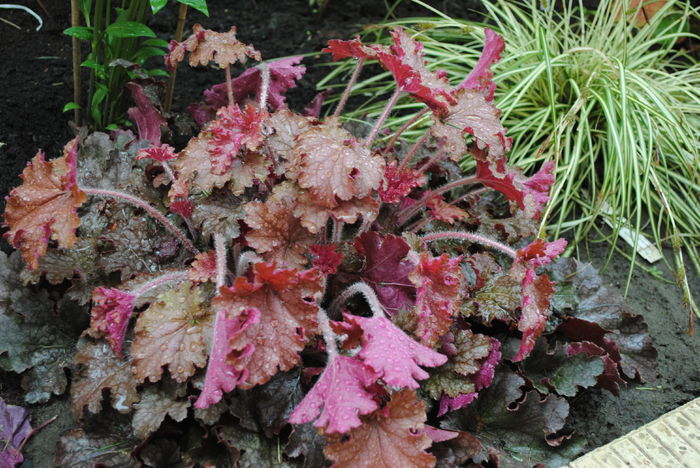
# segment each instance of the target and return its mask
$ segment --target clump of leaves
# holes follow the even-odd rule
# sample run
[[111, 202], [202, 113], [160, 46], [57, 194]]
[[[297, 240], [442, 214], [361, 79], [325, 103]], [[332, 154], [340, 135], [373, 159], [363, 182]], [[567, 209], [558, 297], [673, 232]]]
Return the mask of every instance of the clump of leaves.
[[[504, 46], [500, 37], [490, 32], [481, 64], [457, 87], [426, 68], [421, 45], [401, 29], [394, 29], [391, 47], [334, 39], [326, 50], [336, 58], [355, 57], [358, 69], [372, 59], [394, 75], [397, 89], [367, 135], [354, 134], [339, 123], [342, 105], [326, 120], [293, 112], [284, 105], [284, 94], [302, 73], [297, 60], [258, 65], [234, 80], [228, 70], [233, 62], [260, 58], [257, 50], [236, 40], [234, 30], [221, 34], [195, 27], [193, 37], [171, 46], [170, 65], [189, 57], [191, 65], [215, 62], [228, 71], [224, 97], [206, 99], [208, 115], [196, 107], [203, 128], [181, 151], [160, 142], [162, 118], [148, 101], [138, 103], [140, 140], [129, 132], [80, 136], [67, 145], [63, 156], [47, 162], [40, 152], [22, 174], [23, 184], [9, 195], [5, 217], [8, 240], [18, 248], [30, 272], [23, 275], [30, 281], [70, 282], [76, 299], [88, 300], [83, 291], [93, 289], [90, 322], [75, 357], [70, 403], [77, 418], [104, 410], [103, 391], [108, 390], [112, 410], [132, 414], [133, 435], [152, 440], [131, 454], [142, 463], [238, 463], [243, 466], [318, 466], [325, 457], [337, 466], [433, 466], [441, 456], [479, 462], [505, 448], [489, 440], [472, 421], [484, 403], [498, 425], [517, 426], [505, 443], [517, 440], [519, 429], [545, 460], [548, 446], [564, 451], [569, 434], [561, 433], [568, 410], [566, 398], [597, 383], [616, 392], [622, 360], [619, 346], [606, 335], [609, 331], [580, 317], [553, 316], [551, 303], [558, 290], [543, 268], [564, 250], [566, 241], [528, 240], [535, 232], [553, 180], [551, 163], [529, 178], [508, 164], [506, 154], [511, 145], [494, 106], [491, 66]], [[425, 105], [435, 124], [406, 151], [395, 151], [401, 130], [385, 146], [374, 143], [395, 103], [404, 94]], [[76, 444], [94, 445], [99, 438], [76, 432], [63, 438], [61, 457], [70, 460]], [[456, 164], [467, 152], [476, 160], [476, 173], [464, 177]], [[159, 427], [183, 442], [176, 451], [159, 434]], [[2, 320], [15, 323], [19, 310], [7, 310]], [[588, 334], [576, 335], [570, 324], [584, 323]], [[224, 454], [210, 451], [209, 443], [227, 449]]]

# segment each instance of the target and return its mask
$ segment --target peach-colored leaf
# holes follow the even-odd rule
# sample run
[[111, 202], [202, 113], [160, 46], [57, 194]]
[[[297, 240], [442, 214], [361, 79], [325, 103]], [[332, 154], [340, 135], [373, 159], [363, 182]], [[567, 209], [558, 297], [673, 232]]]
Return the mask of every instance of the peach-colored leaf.
[[382, 157], [372, 153], [351, 134], [340, 126], [336, 119], [330, 119], [322, 124], [313, 127], [299, 136], [294, 151], [294, 162], [299, 168], [298, 184], [309, 191], [323, 203], [333, 207], [337, 199], [346, 200], [366, 197], [379, 187], [383, 177], [385, 161]]
[[80, 223], [77, 210], [86, 200], [86, 194], [77, 186], [76, 166], [77, 138], [67, 144], [62, 157], [49, 161], [45, 161], [43, 152], [39, 151], [22, 173], [23, 184], [11, 191], [7, 199], [4, 217], [6, 226], [10, 229], [4, 235], [15, 248], [19, 248], [23, 258], [30, 268], [35, 270], [39, 265], [39, 260], [46, 252], [49, 239], [55, 239], [60, 247], [71, 248], [77, 239], [75, 233]]
[[184, 283], [176, 289], [165, 292], [140, 315], [135, 326], [135, 337], [130, 351], [134, 361], [134, 374], [139, 381], [149, 380], [155, 382], [161, 379], [164, 366], [168, 366], [172, 378], [179, 382], [183, 382], [193, 375], [197, 367], [205, 367], [207, 360], [207, 338], [211, 333], [212, 315], [208, 309], [202, 307], [203, 298], [198, 287], [190, 283]]
[[173, 161], [173, 166], [177, 172], [179, 178], [189, 179], [193, 188], [198, 191], [208, 192], [215, 188], [221, 188], [231, 179], [232, 175], [230, 171], [220, 175], [212, 173], [212, 165], [208, 148], [210, 136], [207, 132], [202, 132], [196, 137], [191, 139], [188, 144], [178, 155], [177, 159]]
[[[187, 38], [183, 43], [185, 50], [190, 53], [189, 62], [192, 67], [199, 65], [207, 66], [211, 60], [223, 68], [238, 62], [245, 63], [249, 57], [260, 62], [261, 58], [260, 53], [252, 47], [241, 42], [236, 37], [236, 27], [232, 27], [229, 32], [223, 33], [219, 33], [211, 30], [205, 29], [199, 24], [195, 24], [192, 28], [192, 35]], [[184, 53], [180, 52], [178, 58], [184, 58]]]
[[436, 458], [425, 451], [432, 443], [430, 438], [423, 430], [426, 417], [424, 403], [417, 398], [415, 391], [405, 390], [393, 394], [386, 407], [364, 418], [364, 424], [353, 430], [346, 436], [333, 436], [329, 438], [329, 444], [323, 452], [333, 463], [332, 468], [429, 468], [435, 466]]
[[[278, 269], [274, 263], [255, 263], [253, 267], [253, 278], [251, 282], [246, 277], [238, 277], [231, 287], [223, 287], [215, 300], [217, 307], [225, 308], [231, 317], [235, 317], [243, 311], [252, 308], [258, 309], [260, 313], [259, 323], [250, 326], [241, 334], [232, 340], [231, 345], [234, 352], [229, 361], [236, 369], [246, 369], [249, 375], [246, 381], [238, 386], [249, 388], [266, 382], [279, 371], [289, 370], [300, 362], [299, 352], [303, 349], [307, 340], [316, 332], [317, 326], [316, 315], [318, 308], [316, 302], [323, 290], [321, 275], [316, 269], [301, 271], [293, 269]], [[255, 350], [250, 354], [238, 355], [237, 351], [245, 349], [251, 342]]]
[[304, 254], [308, 251], [308, 247], [314, 243], [316, 237], [301, 225], [301, 221], [294, 216], [294, 210], [297, 205], [297, 192], [291, 183], [284, 183], [276, 186], [272, 194], [264, 203], [257, 201], [250, 202], [245, 205], [246, 216], [244, 221], [253, 230], [245, 236], [248, 245], [254, 248], [260, 254], [264, 254], [265, 261], [279, 261], [292, 268], [302, 268], [309, 262]]

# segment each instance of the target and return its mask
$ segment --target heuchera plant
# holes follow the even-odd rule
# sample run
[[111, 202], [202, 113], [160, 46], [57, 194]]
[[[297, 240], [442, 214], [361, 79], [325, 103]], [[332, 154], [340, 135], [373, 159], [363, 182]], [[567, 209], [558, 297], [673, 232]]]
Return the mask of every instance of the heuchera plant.
[[[89, 337], [81, 345], [75, 362], [82, 367], [71, 388], [71, 403], [76, 416], [102, 409], [102, 389], [110, 388], [113, 409], [125, 413], [135, 409], [134, 431], [141, 438], [155, 432], [167, 414], [177, 422], [186, 417], [192, 392], [195, 411], [215, 408], [228, 392], [254, 390], [284, 372], [301, 367], [306, 394], [287, 415], [291, 424], [312, 423], [327, 441], [325, 456], [339, 467], [432, 466], [436, 460], [427, 448], [465, 435], [426, 424], [426, 406], [436, 405], [439, 416], [471, 405], [492, 383], [499, 363], [507, 358], [513, 367], [529, 355], [548, 323], [555, 284], [540, 270], [564, 250], [566, 240], [526, 242], [534, 233], [553, 181], [553, 163], [547, 163], [531, 178], [506, 163], [510, 143], [493, 102], [492, 66], [504, 48], [503, 40], [487, 28], [483, 58], [471, 74], [456, 86], [424, 66], [421, 44], [397, 27], [390, 47], [333, 39], [326, 50], [336, 59], [355, 58], [358, 65], [334, 113], [320, 120], [317, 101], [306, 116], [287, 109], [284, 94], [304, 72], [299, 57], [261, 64], [233, 79], [230, 65], [261, 57], [255, 49], [236, 40], [235, 29], [220, 34], [195, 25], [193, 35], [181, 43], [172, 42], [166, 62], [170, 67], [189, 56], [191, 66], [216, 63], [226, 71], [226, 81], [207, 92], [205, 102], [190, 107], [202, 130], [180, 151], [160, 141], [165, 118], [134, 82], [131, 90], [143, 97], [129, 113], [137, 123], [140, 140], [129, 133], [83, 135], [67, 144], [62, 157], [47, 161], [40, 151], [22, 173], [23, 183], [6, 198], [6, 237], [20, 252], [28, 268], [56, 283], [69, 278], [74, 297], [87, 302], [86, 287], [93, 287]], [[372, 60], [393, 74], [397, 86], [381, 117], [365, 132], [351, 132], [341, 124], [342, 109], [362, 66]], [[402, 148], [399, 137], [410, 124], [394, 131], [383, 128], [384, 121], [402, 94], [424, 103], [435, 123], [414, 146]], [[616, 364], [602, 347], [591, 344], [567, 350], [570, 355], [589, 359], [605, 358], [610, 380], [617, 375]], [[461, 176], [455, 163], [469, 153], [477, 162], [476, 174]], [[116, 178], [92, 156], [96, 148], [107, 148]], [[91, 255], [89, 269], [74, 263], [70, 248]], [[498, 284], [511, 293], [498, 300], [488, 296]]]

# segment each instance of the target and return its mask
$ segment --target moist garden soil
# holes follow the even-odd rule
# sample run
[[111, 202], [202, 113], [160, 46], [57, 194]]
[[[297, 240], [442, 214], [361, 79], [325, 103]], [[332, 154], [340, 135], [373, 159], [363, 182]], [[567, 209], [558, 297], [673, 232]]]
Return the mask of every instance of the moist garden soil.
[[[22, 11], [0, 9], [0, 16], [21, 28], [0, 21], [0, 208], [4, 210], [4, 196], [20, 182], [18, 175], [40, 147], [50, 157], [60, 156], [63, 145], [75, 135], [69, 124], [72, 113], [61, 114], [64, 104], [72, 100], [70, 39], [61, 33], [70, 23], [69, 1], [43, 0], [47, 11], [42, 10], [37, 0], [18, 1], [36, 11], [45, 19], [44, 27], [37, 33], [35, 21]], [[688, 317], [679, 288], [655, 278], [638, 269], [634, 274], [627, 300], [633, 311], [644, 316], [658, 354], [658, 377], [656, 381], [630, 384], [618, 398], [603, 390], [587, 391], [573, 403], [572, 428], [587, 437], [590, 449], [602, 445], [656, 418], [662, 414], [700, 395], [700, 336], [688, 336]], [[381, 21], [386, 13], [384, 2], [377, 0], [331, 1], [327, 13], [322, 17], [313, 13], [307, 0], [208, 0], [211, 18], [190, 10], [187, 26], [200, 22], [204, 27], [222, 31], [236, 24], [241, 41], [252, 44], [267, 58], [307, 53], [307, 72], [297, 88], [288, 93], [290, 105], [300, 109], [313, 98], [315, 82], [326, 73], [326, 68], [313, 66], [326, 60], [318, 52], [330, 38], [347, 38], [364, 25]], [[52, 399], [49, 403], [31, 406], [34, 427], [55, 415], [56, 420], [34, 436], [26, 447], [26, 466], [53, 467], [55, 443], [63, 432], [79, 425], [71, 418], [66, 395]], [[199, 100], [204, 89], [222, 80], [220, 71], [179, 68], [174, 111], [181, 111], [191, 102]], [[24, 405], [19, 375], [0, 372], [0, 396], [12, 404]], [[455, 17], [477, 17], [478, 2], [461, 0], [427, 2]], [[604, 282], [615, 288], [624, 289], [628, 265], [624, 259], [616, 256], [611, 259], [603, 273]], [[176, 23], [176, 8], [170, 5], [149, 24], [163, 38], [169, 40]], [[580, 252], [580, 258], [600, 268], [606, 263], [607, 245], [602, 243]], [[396, 11], [397, 16], [430, 15], [416, 5], [402, 5]], [[691, 288], [696, 296], [700, 295], [700, 280], [691, 272]], [[2, 249], [9, 253], [10, 248], [3, 239]], [[672, 276], [660, 265], [667, 278]]]

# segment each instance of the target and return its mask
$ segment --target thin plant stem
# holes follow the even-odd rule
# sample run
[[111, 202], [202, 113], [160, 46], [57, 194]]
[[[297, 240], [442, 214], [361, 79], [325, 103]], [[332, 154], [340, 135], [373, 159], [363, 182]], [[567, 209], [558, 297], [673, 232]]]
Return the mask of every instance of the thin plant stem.
[[106, 190], [94, 188], [88, 188], [80, 187], [82, 191], [89, 195], [118, 199], [122, 200], [145, 210], [150, 215], [157, 220], [180, 241], [183, 246], [196, 255], [200, 253], [199, 251], [185, 235], [182, 231], [175, 226], [170, 220], [144, 200], [126, 193], [114, 190]]
[[165, 274], [143, 284], [136, 289], [129, 293], [137, 297], [142, 295], [148, 291], [153, 289], [163, 284], [170, 282], [178, 282], [186, 280], [188, 277], [188, 273], [185, 271], [178, 271]]
[[415, 115], [407, 122], [396, 132], [394, 133], [381, 154], [386, 154], [393, 146], [398, 140], [401, 135], [409, 128], [424, 116], [430, 109], [426, 107]]
[[333, 114], [333, 118], [338, 118], [344, 107], [359, 76], [364, 64], [365, 60], [364, 58], [360, 58], [357, 63], [349, 81], [339, 102]]
[[398, 166], [397, 170], [400, 170], [407, 166], [407, 165], [420, 147], [427, 139], [430, 133], [426, 131], [419, 140], [415, 142], [401, 161], [400, 165]]
[[231, 74], [230, 65], [227, 65], [225, 69], [226, 79], [226, 86], [229, 105], [229, 107], [234, 105], [234, 101], [232, 86], [232, 79]]
[[[164, 108], [165, 112], [169, 112], [172, 106], [176, 78], [177, 64], [176, 64], [169, 77], [166, 90], [166, 94], [164, 104]], [[184, 34], [184, 27], [187, 14], [187, 5], [183, 3], [180, 3], [178, 15], [178, 19], [176, 28], [175, 39], [176, 41], [181, 42]]]
[[236, 276], [243, 276], [250, 264], [260, 262], [263, 260], [255, 252], [251, 251], [245, 251], [239, 254], [238, 260], [236, 264]]
[[[32, 430], [24, 439], [19, 446], [17, 450], [20, 454], [23, 450], [25, 445], [32, 436], [38, 431], [42, 429], [56, 420], [58, 416], [57, 415], [52, 417]], [[9, 441], [13, 440], [10, 436]]]
[[422, 219], [421, 219], [412, 225], [407, 228], [406, 231], [410, 233], [415, 233], [417, 232], [428, 224], [431, 220], [431, 218], [427, 217]]
[[337, 335], [332, 331], [328, 317], [325, 311], [320, 306], [317, 315], [318, 323], [326, 345], [326, 350], [329, 357], [329, 361], [338, 356], [338, 350], [336, 342]]
[[426, 206], [427, 202], [434, 197], [453, 189], [472, 184], [477, 183], [478, 179], [474, 176], [471, 176], [453, 181], [435, 189], [427, 193], [416, 203], [406, 208], [401, 212], [398, 213], [398, 218], [400, 225], [404, 224], [406, 222], [413, 216]]
[[[73, 96], [73, 100], [76, 104], [81, 105], [82, 97], [82, 89], [80, 68], [81, 58], [81, 47], [80, 40], [74, 36], [71, 38], [72, 52], [72, 60]], [[79, 0], [71, 0], [71, 26], [76, 27], [80, 26], [80, 17]], [[77, 126], [81, 126], [81, 109], [77, 107], [74, 111], [74, 118]]]
[[423, 173], [429, 168], [438, 160], [443, 156], [444, 156], [446, 152], [447, 151], [443, 148], [438, 151], [424, 164], [417, 170], [419, 173]]
[[261, 84], [259, 106], [260, 109], [263, 110], [267, 109], [267, 102], [269, 90], [270, 82], [270, 71], [268, 63], [261, 63], [259, 67], [261, 74]]
[[216, 283], [217, 291], [225, 285], [227, 250], [225, 244], [225, 240], [223, 235], [217, 232], [214, 236], [214, 242], [216, 258]]
[[338, 296], [334, 299], [329, 308], [332, 314], [333, 313], [340, 310], [340, 308], [348, 299], [356, 294], [361, 294], [366, 300], [372, 312], [373, 317], [379, 316], [384, 318], [386, 315], [384, 309], [372, 288], [366, 283], [362, 281], [359, 281], [349, 286]]
[[398, 88], [397, 88], [387, 103], [382, 113], [378, 118], [375, 124], [366, 140], [364, 144], [367, 148], [371, 148], [371, 145], [374, 140], [379, 132], [388, 116], [400, 97], [403, 92]]
[[498, 250], [514, 259], [517, 257], [517, 252], [513, 249], [504, 244], [481, 235], [471, 233], [455, 231], [447, 231], [443, 232], [437, 232], [425, 235], [420, 238], [423, 242], [429, 242], [441, 240], [457, 239], [458, 240], [465, 240], [487, 246]]

